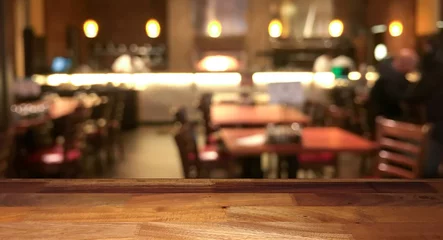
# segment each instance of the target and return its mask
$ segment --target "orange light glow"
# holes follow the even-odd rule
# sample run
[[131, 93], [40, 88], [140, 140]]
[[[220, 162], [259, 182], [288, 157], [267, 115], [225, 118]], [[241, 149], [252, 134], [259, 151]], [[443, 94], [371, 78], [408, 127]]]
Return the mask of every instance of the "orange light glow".
[[159, 37], [159, 36], [161, 32], [161, 28], [159, 22], [155, 19], [151, 19], [147, 21], [145, 28], [147, 35], [151, 38], [155, 38]]
[[270, 37], [275, 38], [279, 38], [282, 34], [283, 30], [283, 26], [281, 21], [277, 19], [273, 19], [270, 23], [268, 27], [268, 32]]
[[343, 34], [344, 30], [344, 25], [342, 21], [337, 19], [336, 19], [332, 21], [331, 22], [329, 25], [329, 34], [333, 37], [339, 37]]
[[399, 21], [394, 21], [390, 23], [389, 28], [390, 35], [393, 37], [398, 37], [402, 35], [403, 31], [403, 24]]
[[95, 38], [98, 34], [99, 28], [98, 23], [94, 20], [91, 19], [86, 21], [85, 22], [83, 26], [84, 33], [87, 38]]
[[198, 64], [198, 68], [201, 70], [215, 72], [230, 71], [237, 70], [239, 66], [238, 62], [235, 58], [227, 56], [215, 55], [217, 56], [208, 56], [201, 60]]
[[209, 36], [213, 38], [219, 38], [222, 32], [222, 26], [220, 22], [216, 20], [211, 20], [213, 21], [210, 21], [207, 28], [207, 32]]

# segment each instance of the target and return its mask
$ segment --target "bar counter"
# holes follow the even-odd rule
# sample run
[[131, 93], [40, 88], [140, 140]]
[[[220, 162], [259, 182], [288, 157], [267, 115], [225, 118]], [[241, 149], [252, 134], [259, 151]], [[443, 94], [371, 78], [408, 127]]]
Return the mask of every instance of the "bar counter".
[[0, 185], [0, 239], [204, 239], [443, 239], [443, 181], [411, 181], [345, 180], [322, 181], [269, 180], [1, 180]]

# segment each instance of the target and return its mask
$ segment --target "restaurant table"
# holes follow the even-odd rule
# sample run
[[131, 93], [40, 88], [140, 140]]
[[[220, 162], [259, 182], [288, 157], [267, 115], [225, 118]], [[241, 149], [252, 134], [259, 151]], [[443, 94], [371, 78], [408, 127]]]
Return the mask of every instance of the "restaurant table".
[[[47, 115], [38, 118], [28, 119], [22, 119], [17, 121], [14, 125], [19, 132], [26, 129], [43, 124], [50, 120], [55, 120], [69, 115], [75, 112], [75, 111], [80, 104], [87, 108], [91, 108], [99, 103], [96, 101], [98, 100], [86, 97], [81, 101], [76, 98], [72, 97], [62, 97], [54, 100], [49, 107]], [[31, 104], [37, 105], [44, 104], [43, 100], [33, 102], [27, 104], [33, 105]]]
[[284, 124], [284, 123], [288, 124], [296, 122], [304, 125], [310, 123], [311, 119], [295, 108], [277, 105], [260, 105], [250, 106], [231, 104], [219, 104], [211, 106], [211, 121], [214, 126], [225, 127], [229, 127], [241, 125], [248, 126], [264, 126], [270, 123], [278, 124], [279, 123]]
[[259, 155], [263, 153], [292, 154], [319, 152], [331, 152], [338, 153], [342, 152], [363, 153], [367, 153], [377, 149], [377, 144], [347, 131], [334, 127], [307, 127], [302, 130], [302, 144], [295, 143], [281, 144], [267, 144], [264, 140], [266, 131], [264, 128], [250, 129], [224, 129], [220, 130], [220, 136], [224, 143], [228, 152], [232, 155], [236, 156]]
[[0, 239], [169, 239], [347, 239], [351, 240], [398, 239], [443, 239], [443, 181], [425, 181], [369, 180], [333, 181], [257, 180], [135, 180], [0, 180]]

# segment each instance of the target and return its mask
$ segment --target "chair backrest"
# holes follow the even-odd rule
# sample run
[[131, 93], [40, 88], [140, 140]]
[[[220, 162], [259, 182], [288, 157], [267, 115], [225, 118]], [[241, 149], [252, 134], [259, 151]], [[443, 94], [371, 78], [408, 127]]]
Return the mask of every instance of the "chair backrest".
[[189, 123], [189, 119], [188, 115], [187, 110], [186, 108], [182, 106], [183, 107], [178, 108], [174, 115], [175, 119], [174, 120], [179, 123], [183, 125]]
[[420, 178], [422, 174], [423, 165], [427, 149], [430, 126], [428, 125], [418, 125], [400, 122], [381, 117], [377, 117], [377, 134], [376, 138], [381, 149], [378, 156], [378, 162], [376, 172], [377, 177], [385, 177], [411, 179]]
[[112, 103], [108, 96], [101, 96], [100, 99], [100, 104], [93, 106], [92, 112], [91, 119], [97, 120], [102, 119], [108, 121], [111, 119], [112, 109]]
[[14, 134], [12, 129], [9, 129], [3, 132], [0, 132], [0, 178], [5, 177], [8, 169], [9, 164], [11, 160], [15, 149], [14, 147], [14, 143], [15, 139], [14, 138]]
[[121, 123], [123, 119], [125, 108], [125, 100], [126, 96], [124, 92], [122, 90], [118, 90], [117, 92], [113, 94], [112, 98], [111, 117], [111, 121], [114, 121], [120, 124], [122, 124]]
[[193, 128], [190, 124], [183, 124], [180, 128], [175, 136], [175, 140], [178, 148], [182, 164], [185, 178], [192, 178], [198, 177], [198, 173], [200, 168], [198, 154], [197, 145]]
[[199, 108], [201, 111], [203, 116], [205, 131], [205, 135], [207, 139], [211, 133], [211, 112], [210, 114], [211, 109], [213, 94], [211, 93], [206, 93], [204, 94], [203, 94], [200, 100]]
[[64, 146], [65, 152], [71, 149], [76, 148], [83, 148], [85, 144], [85, 139], [84, 126], [87, 121], [91, 116], [91, 109], [86, 108], [79, 106], [71, 115], [67, 116], [64, 121], [63, 130], [63, 136], [64, 140], [63, 144]]

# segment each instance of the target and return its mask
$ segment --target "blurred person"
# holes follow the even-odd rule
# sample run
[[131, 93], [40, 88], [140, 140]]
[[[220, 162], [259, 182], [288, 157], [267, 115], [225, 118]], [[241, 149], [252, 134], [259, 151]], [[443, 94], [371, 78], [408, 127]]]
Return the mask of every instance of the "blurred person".
[[354, 60], [355, 58], [355, 50], [352, 43], [345, 39], [341, 39], [338, 48], [336, 51], [337, 52], [334, 58], [332, 59], [331, 64], [331, 68], [339, 68], [343, 69], [344, 72], [341, 74], [347, 75], [351, 71], [355, 71], [356, 69], [356, 64]]
[[443, 160], [443, 112], [442, 108], [443, 100], [443, 40], [442, 34], [439, 34], [430, 39], [425, 45], [422, 58], [422, 77], [418, 84], [407, 93], [406, 100], [410, 103], [420, 103], [425, 105], [426, 111], [427, 122], [433, 125], [430, 138], [429, 140], [428, 153], [424, 167], [424, 177], [429, 178], [433, 178], [438, 177], [438, 169], [440, 164]]
[[341, 68], [346, 69], [346, 72], [355, 71], [356, 69], [356, 65], [353, 59], [343, 54], [342, 54], [331, 60], [331, 68]]
[[330, 72], [332, 67], [331, 66], [332, 60], [334, 57], [334, 52], [331, 50], [330, 50], [316, 58], [313, 68], [313, 72]]
[[418, 55], [414, 50], [408, 49], [401, 49], [399, 53], [394, 58], [383, 60], [378, 67], [378, 71], [380, 76], [371, 90], [368, 101], [368, 122], [371, 132], [375, 133], [375, 120], [377, 116], [383, 116], [389, 119], [399, 120], [403, 120], [405, 114], [401, 105], [406, 95], [411, 83], [406, 78], [406, 74], [416, 69], [418, 62]]

